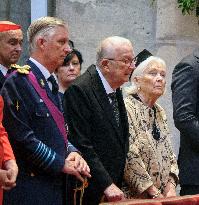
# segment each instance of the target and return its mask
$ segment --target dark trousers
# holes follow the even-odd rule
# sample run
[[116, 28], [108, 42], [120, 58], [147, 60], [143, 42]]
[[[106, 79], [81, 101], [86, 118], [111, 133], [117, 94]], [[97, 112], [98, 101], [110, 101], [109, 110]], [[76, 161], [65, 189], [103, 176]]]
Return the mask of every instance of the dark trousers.
[[66, 198], [63, 194], [63, 187], [62, 182], [63, 178], [61, 176], [60, 179], [53, 183], [52, 182], [54, 178], [53, 177], [41, 176], [33, 176], [33, 177], [26, 174], [22, 174], [18, 176], [17, 182], [17, 186], [11, 190], [9, 191], [5, 191], [4, 193], [3, 204], [6, 205], [66, 205]]
[[89, 186], [85, 189], [83, 200], [83, 205], [98, 205], [100, 202], [103, 195], [103, 191], [98, 188], [95, 188], [97, 187], [93, 184], [89, 184], [91, 185]]
[[186, 195], [190, 195], [199, 194], [199, 185], [181, 185], [180, 195], [182, 196]]

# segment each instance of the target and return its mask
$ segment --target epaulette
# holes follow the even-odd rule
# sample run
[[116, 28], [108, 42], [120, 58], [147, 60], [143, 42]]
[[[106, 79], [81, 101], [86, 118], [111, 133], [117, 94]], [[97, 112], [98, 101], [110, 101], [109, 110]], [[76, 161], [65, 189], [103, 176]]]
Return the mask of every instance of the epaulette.
[[25, 75], [29, 74], [30, 70], [31, 67], [28, 65], [21, 66], [16, 64], [12, 64], [11, 67], [16, 69], [16, 71], [22, 74], [27, 74]]

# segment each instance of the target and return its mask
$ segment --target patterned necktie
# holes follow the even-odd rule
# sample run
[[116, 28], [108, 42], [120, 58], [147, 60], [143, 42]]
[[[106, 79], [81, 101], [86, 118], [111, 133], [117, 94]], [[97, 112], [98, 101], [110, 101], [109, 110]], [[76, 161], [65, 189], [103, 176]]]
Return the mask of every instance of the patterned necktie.
[[114, 114], [118, 127], [119, 127], [120, 123], [120, 117], [119, 112], [118, 103], [117, 99], [116, 94], [114, 91], [113, 93], [109, 93], [108, 96], [111, 100], [111, 103], [110, 103], [112, 106]]
[[52, 85], [52, 92], [55, 96], [58, 92], [58, 88], [59, 89], [58, 85], [53, 75], [51, 75], [48, 79], [49, 83], [50, 81]]

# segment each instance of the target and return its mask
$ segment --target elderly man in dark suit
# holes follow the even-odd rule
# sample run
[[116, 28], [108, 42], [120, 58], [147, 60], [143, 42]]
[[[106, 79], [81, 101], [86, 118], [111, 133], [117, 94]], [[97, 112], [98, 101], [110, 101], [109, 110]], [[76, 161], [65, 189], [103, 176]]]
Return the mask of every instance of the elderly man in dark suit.
[[196, 49], [192, 54], [184, 58], [175, 68], [173, 72], [172, 84], [171, 89], [172, 87], [173, 113], [174, 121], [177, 128], [180, 132], [180, 148], [178, 160], [179, 166], [179, 176], [180, 180], [181, 190], [180, 195], [199, 194], [199, 49]]
[[31, 24], [28, 30], [28, 38], [30, 45], [29, 47], [31, 56], [28, 62], [28, 66], [22, 67], [18, 67], [17, 72], [12, 74], [9, 78], [7, 78], [2, 89], [2, 95], [5, 101], [5, 117], [4, 124], [9, 135], [12, 146], [16, 155], [16, 159], [19, 167], [19, 173], [16, 188], [5, 194], [4, 203], [6, 205], [16, 204], [25, 205], [58, 205], [67, 204], [67, 199], [64, 195], [64, 187], [66, 186], [64, 178], [65, 174], [70, 174], [74, 175], [83, 181], [82, 175], [90, 176], [88, 165], [78, 153], [74, 147], [68, 146], [67, 135], [61, 106], [58, 96], [58, 87], [53, 76], [55, 69], [61, 65], [66, 55], [70, 50], [68, 43], [68, 29], [66, 23], [59, 19], [51, 17], [42, 17]]
[[85, 73], [81, 76], [69, 87], [64, 96], [64, 106], [70, 133], [70, 140], [82, 153], [89, 165], [91, 169], [92, 178], [89, 181], [89, 185], [85, 192], [83, 205], [97, 205], [103, 196], [103, 194], [108, 201], [118, 201], [124, 198], [123, 192], [120, 190], [127, 151], [128, 151], [128, 138], [129, 134], [127, 118], [120, 86], [125, 82], [127, 82], [132, 71], [135, 67], [134, 63], [134, 53], [131, 42], [127, 39], [115, 36], [107, 38], [101, 42], [97, 54], [97, 64], [89, 67]]
[[0, 21], [0, 68], [0, 89], [1, 89], [6, 78], [6, 76], [11, 70], [11, 64], [15, 64], [19, 60], [22, 50], [23, 34], [21, 28], [21, 26], [9, 21]]

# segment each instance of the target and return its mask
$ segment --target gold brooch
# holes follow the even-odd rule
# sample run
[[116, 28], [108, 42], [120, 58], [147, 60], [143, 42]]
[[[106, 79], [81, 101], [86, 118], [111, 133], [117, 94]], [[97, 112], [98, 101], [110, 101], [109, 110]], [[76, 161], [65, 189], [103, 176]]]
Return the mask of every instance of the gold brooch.
[[16, 105], [16, 109], [18, 112], [19, 108], [19, 103], [17, 99]]
[[44, 79], [40, 79], [40, 84], [43, 88], [45, 85], [45, 84], [43, 80]]

